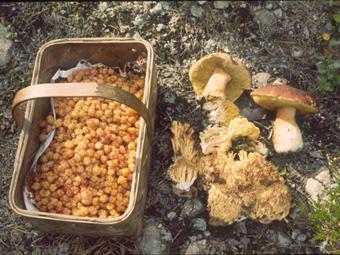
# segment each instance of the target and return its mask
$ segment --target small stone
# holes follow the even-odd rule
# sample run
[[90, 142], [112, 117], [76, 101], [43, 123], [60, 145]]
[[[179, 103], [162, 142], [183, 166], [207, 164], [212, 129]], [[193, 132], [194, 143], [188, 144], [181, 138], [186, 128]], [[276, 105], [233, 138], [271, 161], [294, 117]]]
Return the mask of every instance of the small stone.
[[190, 199], [185, 202], [183, 206], [183, 208], [180, 215], [183, 218], [188, 218], [186, 217], [193, 218], [203, 211], [203, 206], [200, 200], [196, 198], [194, 199]]
[[216, 47], [216, 41], [212, 40], [214, 39], [209, 39], [206, 43], [205, 47], [204, 48], [206, 52], [210, 52], [211, 51]]
[[171, 221], [177, 217], [177, 216], [176, 212], [172, 211], [170, 211], [167, 215], [168, 219]]
[[306, 27], [304, 27], [303, 36], [305, 39], [309, 39], [310, 33], [309, 29]]
[[281, 9], [280, 8], [273, 11], [273, 13], [277, 16], [275, 17], [281, 18], [283, 13]]
[[303, 234], [299, 234], [301, 235], [298, 235], [296, 239], [300, 242], [304, 242], [307, 238], [307, 236]]
[[289, 236], [284, 233], [280, 231], [278, 232], [277, 233], [277, 241], [280, 246], [285, 247], [286, 247], [290, 246], [292, 242]]
[[299, 58], [303, 56], [303, 49], [299, 47], [292, 47], [292, 56], [295, 58]]
[[270, 11], [263, 9], [262, 9], [255, 12], [255, 19], [256, 21], [261, 27], [268, 28], [273, 25], [276, 21], [276, 17]]
[[301, 231], [298, 229], [294, 229], [292, 232], [291, 237], [292, 239], [296, 239], [296, 238], [300, 233]]
[[142, 29], [143, 28], [145, 23], [143, 17], [139, 15], [137, 15], [134, 20], [133, 23], [134, 25], [138, 26], [139, 29]]
[[204, 231], [204, 233], [203, 233], [205, 237], [207, 237], [211, 236], [211, 233], [208, 231]]
[[162, 5], [161, 3], [157, 3], [151, 10], [150, 8], [150, 14], [154, 16], [158, 15], [162, 13]]
[[325, 26], [326, 30], [329, 31], [333, 31], [334, 27], [331, 22], [328, 22]]
[[206, 252], [207, 240], [203, 239], [204, 240], [194, 241], [189, 245], [184, 254], [187, 255], [198, 255], [205, 254]]
[[259, 72], [261, 73], [258, 73], [253, 76], [252, 77], [252, 85], [257, 88], [267, 86], [267, 83], [271, 76], [269, 73], [263, 72]]
[[153, 219], [148, 219], [145, 224], [143, 232], [137, 243], [139, 248], [140, 249], [146, 254], [163, 254], [167, 253], [168, 248], [169, 244], [172, 240], [172, 238], [171, 234], [163, 225], [158, 223]]
[[240, 110], [240, 115], [241, 115], [251, 121], [263, 119], [265, 118], [265, 113], [266, 113], [265, 109], [264, 109], [260, 107], [245, 107]]
[[289, 215], [291, 219], [295, 220], [297, 218], [299, 211], [300, 211], [298, 207], [294, 207], [291, 211]]
[[228, 8], [230, 3], [227, 1], [214, 1], [214, 2], [213, 4], [215, 9], [223, 9]]
[[176, 100], [176, 96], [175, 94], [170, 92], [171, 91], [168, 91], [164, 93], [164, 102], [168, 104], [174, 104]]
[[207, 227], [207, 225], [206, 221], [202, 218], [195, 218], [194, 220], [193, 218], [192, 224], [194, 229], [201, 231], [206, 231]]
[[201, 5], [205, 4], [207, 1], [198, 1], [198, 4]]
[[331, 178], [329, 169], [326, 167], [322, 167], [318, 172], [318, 174], [314, 177], [308, 178], [305, 185], [305, 190], [310, 196], [313, 201], [317, 201], [319, 197], [321, 201], [325, 199], [326, 199], [325, 189], [326, 187], [330, 187], [331, 183]]
[[167, 27], [163, 24], [158, 24], [156, 28], [157, 31], [159, 32], [165, 29]]
[[265, 8], [269, 10], [273, 8], [273, 7], [272, 3], [267, 3], [265, 6]]
[[201, 18], [202, 17], [204, 12], [203, 8], [201, 8], [201, 7], [197, 5], [193, 5], [190, 10], [192, 15], [197, 18]]
[[272, 84], [273, 85], [287, 85], [288, 82], [287, 79], [281, 78], [279, 78], [275, 80]]
[[324, 157], [321, 150], [315, 150], [317, 151], [313, 151], [309, 152], [310, 156], [314, 158], [323, 159]]
[[12, 45], [12, 41], [6, 38], [7, 33], [7, 29], [3, 26], [0, 23], [0, 68], [3, 67], [9, 63], [10, 59], [10, 50]]
[[243, 2], [240, 6], [240, 8], [246, 8], [248, 6], [244, 3]]

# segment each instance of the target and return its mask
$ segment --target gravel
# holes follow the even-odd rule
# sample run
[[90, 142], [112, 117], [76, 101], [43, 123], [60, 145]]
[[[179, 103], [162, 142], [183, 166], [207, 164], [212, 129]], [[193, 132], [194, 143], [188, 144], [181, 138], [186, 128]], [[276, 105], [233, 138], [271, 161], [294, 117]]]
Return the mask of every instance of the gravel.
[[192, 218], [196, 216], [202, 212], [203, 210], [203, 205], [201, 201], [199, 199], [195, 198], [196, 199], [191, 199], [186, 201], [183, 206], [183, 208], [180, 215], [183, 218]]

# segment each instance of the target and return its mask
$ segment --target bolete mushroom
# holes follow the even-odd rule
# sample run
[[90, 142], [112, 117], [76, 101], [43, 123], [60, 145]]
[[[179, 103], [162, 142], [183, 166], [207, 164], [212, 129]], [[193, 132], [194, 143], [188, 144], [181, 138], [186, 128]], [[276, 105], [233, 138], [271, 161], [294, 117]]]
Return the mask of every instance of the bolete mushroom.
[[189, 78], [198, 97], [204, 96], [206, 99], [215, 98], [229, 100], [233, 102], [242, 94], [243, 90], [250, 88], [251, 82], [251, 76], [248, 70], [242, 65], [234, 61], [231, 56], [225, 53], [213, 53], [202, 58], [192, 66], [189, 72]]
[[313, 113], [318, 112], [318, 108], [316, 100], [306, 92], [287, 85], [270, 85], [272, 86], [262, 87], [255, 90], [251, 93], [251, 96], [256, 103], [266, 109], [271, 110], [276, 110], [276, 118], [273, 127], [273, 137], [272, 139], [275, 151], [281, 153], [295, 152], [303, 148], [303, 141], [301, 132], [295, 120], [295, 115], [297, 110], [301, 114]]

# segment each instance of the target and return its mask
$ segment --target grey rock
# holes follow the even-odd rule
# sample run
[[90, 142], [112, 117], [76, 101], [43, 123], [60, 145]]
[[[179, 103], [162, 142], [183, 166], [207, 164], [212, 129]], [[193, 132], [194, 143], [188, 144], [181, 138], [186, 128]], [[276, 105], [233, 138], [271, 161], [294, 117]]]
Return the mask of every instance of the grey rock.
[[198, 1], [198, 4], [201, 5], [205, 4], [207, 1]]
[[292, 47], [292, 55], [294, 58], [298, 58], [302, 57], [304, 52], [302, 48], [298, 47]]
[[141, 15], [137, 15], [134, 20], [133, 23], [136, 27], [137, 26], [140, 30], [141, 29], [143, 28], [145, 23], [143, 17]]
[[164, 102], [170, 104], [174, 104], [176, 100], [176, 95], [173, 93], [169, 92], [165, 92], [164, 95]]
[[203, 206], [200, 200], [196, 198], [195, 199], [191, 199], [186, 201], [183, 206], [183, 208], [180, 215], [183, 218], [188, 218], [186, 217], [192, 218], [196, 216], [203, 211]]
[[190, 10], [192, 15], [197, 18], [201, 18], [202, 17], [204, 12], [203, 8], [201, 8], [201, 7], [197, 5], [193, 5]]
[[0, 207], [3, 208], [7, 205], [7, 200], [5, 199], [0, 199]]
[[280, 8], [273, 11], [273, 13], [277, 16], [275, 17], [281, 18], [283, 13], [281, 9]]
[[287, 79], [282, 78], [278, 78], [271, 84], [274, 85], [287, 85], [288, 82]]
[[304, 242], [307, 238], [308, 237], [304, 234], [299, 234], [301, 235], [298, 235], [296, 239], [300, 242]]
[[264, 109], [260, 107], [245, 107], [240, 110], [240, 114], [244, 117], [251, 121], [263, 119], [265, 118], [265, 113], [266, 113], [265, 109]]
[[291, 237], [292, 239], [296, 239], [297, 237], [301, 232], [299, 229], [294, 229], [292, 232]]
[[214, 1], [213, 5], [215, 9], [224, 9], [229, 7], [230, 2], [226, 1]]
[[303, 36], [305, 39], [309, 39], [310, 35], [310, 32], [308, 28], [306, 27], [304, 27]]
[[3, 67], [9, 63], [10, 59], [10, 50], [12, 45], [12, 41], [6, 38], [7, 30], [5, 27], [0, 24], [0, 68]]
[[157, 31], [159, 32], [165, 29], [167, 27], [163, 24], [158, 24], [156, 28]]
[[261, 73], [258, 73], [253, 76], [252, 77], [252, 85], [257, 88], [266, 86], [269, 79], [270, 79], [271, 75], [269, 73], [263, 72], [259, 72]]
[[296, 219], [298, 215], [300, 210], [299, 209], [298, 207], [294, 207], [291, 211], [289, 215], [291, 219], [292, 218], [294, 221]]
[[162, 5], [161, 3], [157, 3], [151, 10], [150, 8], [150, 14], [155, 16], [161, 14], [162, 12]]
[[267, 3], [265, 6], [265, 8], [269, 10], [273, 8], [273, 4], [271, 3]]
[[216, 46], [216, 41], [212, 39], [209, 39], [206, 43], [205, 47], [204, 48], [206, 52], [209, 52], [213, 50]]
[[146, 221], [144, 228], [143, 233], [137, 243], [138, 247], [146, 254], [163, 254], [167, 253], [169, 244], [172, 240], [172, 238], [171, 234], [162, 224], [158, 223], [153, 219], [150, 219]]
[[248, 6], [244, 3], [243, 2], [240, 6], [240, 8], [246, 8]]
[[207, 225], [206, 221], [202, 218], [195, 218], [194, 220], [193, 218], [192, 224], [193, 228], [200, 231], [206, 231], [207, 227]]
[[194, 241], [189, 245], [184, 254], [187, 255], [197, 255], [206, 254], [206, 252], [207, 240], [203, 239], [204, 240]]
[[177, 216], [176, 212], [172, 211], [170, 211], [167, 215], [168, 219], [171, 221], [177, 217]]
[[315, 176], [307, 179], [306, 182], [305, 187], [305, 191], [308, 193], [312, 200], [317, 201], [319, 197], [320, 198], [322, 202], [325, 198], [326, 200], [325, 188], [327, 188], [331, 186], [331, 177], [329, 169], [326, 167], [321, 167], [318, 172]]
[[332, 31], [334, 28], [334, 27], [331, 22], [328, 22], [325, 26], [325, 27], [328, 31]]
[[208, 231], [204, 231], [204, 233], [203, 233], [205, 237], [207, 237], [211, 236], [211, 233]]
[[278, 233], [277, 231], [277, 236], [276, 236], [278, 244], [283, 247], [287, 247], [291, 245], [292, 241], [289, 236], [284, 233], [280, 231]]
[[255, 19], [258, 24], [262, 27], [264, 28], [268, 28], [268, 27], [272, 26], [272, 24], [276, 22], [276, 18], [274, 15], [274, 14], [267, 10], [263, 9], [262, 9], [255, 12]]

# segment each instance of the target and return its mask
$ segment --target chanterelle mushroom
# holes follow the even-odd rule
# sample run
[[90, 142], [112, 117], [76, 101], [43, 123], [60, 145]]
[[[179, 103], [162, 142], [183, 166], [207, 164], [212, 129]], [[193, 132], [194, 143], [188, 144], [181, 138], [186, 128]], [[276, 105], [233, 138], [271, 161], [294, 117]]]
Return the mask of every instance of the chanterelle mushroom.
[[254, 90], [251, 94], [253, 100], [259, 105], [268, 110], [276, 110], [276, 118], [273, 127], [273, 137], [272, 139], [275, 151], [281, 153], [295, 152], [303, 148], [303, 141], [301, 132], [295, 120], [296, 111], [302, 114], [313, 113], [318, 112], [318, 108], [316, 100], [306, 92], [287, 85], [273, 85], [271, 86], [264, 87]]
[[[210, 217], [209, 224], [217, 226], [229, 224], [245, 218], [250, 218], [266, 224], [276, 220], [281, 220], [288, 215], [291, 205], [291, 198], [288, 189], [279, 173], [277, 169], [271, 162], [267, 161], [260, 155], [256, 153], [247, 153], [242, 151], [238, 154], [239, 160], [231, 160], [231, 155], [225, 155], [228, 164], [221, 165], [215, 169], [220, 171], [219, 176], [224, 182], [219, 181], [211, 184], [208, 194], [208, 206], [210, 210]], [[211, 155], [209, 159], [208, 157], [204, 160], [211, 160]], [[218, 162], [223, 163], [223, 159]]]
[[186, 197], [190, 197], [192, 194], [192, 185], [197, 177], [197, 168], [194, 166], [198, 159], [198, 152], [196, 148], [194, 136], [194, 131], [189, 124], [185, 123], [180, 123], [176, 121], [173, 121], [171, 129], [173, 136], [171, 140], [174, 153], [173, 158], [174, 163], [170, 166], [168, 170], [168, 174], [170, 178], [174, 183], [173, 188], [174, 193], [180, 196]]
[[247, 137], [252, 140], [257, 140], [260, 134], [260, 130], [252, 123], [245, 118], [240, 116], [238, 116], [230, 121], [229, 126], [217, 126], [219, 125], [210, 126], [209, 125], [207, 129], [200, 133], [201, 147], [203, 154], [207, 154], [215, 152], [220, 150], [224, 151], [228, 151], [230, 149], [233, 140], [239, 137]]
[[233, 102], [242, 94], [243, 90], [250, 88], [251, 82], [251, 77], [249, 72], [244, 66], [234, 61], [227, 53], [213, 53], [202, 58], [192, 66], [189, 72], [189, 77], [197, 96], [202, 96], [206, 98], [217, 98], [229, 100]]

